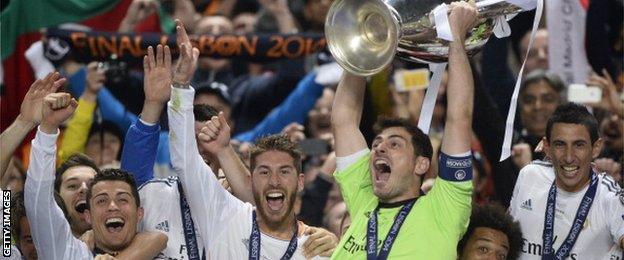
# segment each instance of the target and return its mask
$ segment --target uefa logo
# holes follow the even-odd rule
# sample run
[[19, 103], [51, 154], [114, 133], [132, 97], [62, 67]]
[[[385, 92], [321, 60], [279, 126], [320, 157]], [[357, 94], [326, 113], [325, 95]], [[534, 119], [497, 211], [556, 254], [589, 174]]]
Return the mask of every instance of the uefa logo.
[[455, 172], [455, 175], [454, 175], [457, 180], [463, 180], [466, 176], [466, 172], [463, 170], [459, 170]]

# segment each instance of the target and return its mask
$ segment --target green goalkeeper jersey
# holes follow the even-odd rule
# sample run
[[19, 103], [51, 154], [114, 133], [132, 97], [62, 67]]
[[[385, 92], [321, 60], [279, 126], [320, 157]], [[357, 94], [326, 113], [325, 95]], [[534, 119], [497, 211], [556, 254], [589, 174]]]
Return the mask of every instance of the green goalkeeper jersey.
[[[468, 226], [471, 210], [472, 183], [471, 179], [472, 171], [471, 156], [461, 157], [453, 157], [442, 154], [439, 161], [439, 176], [430, 192], [423, 196], [419, 197], [401, 227], [388, 255], [388, 259], [443, 259], [448, 260], [457, 258], [456, 246]], [[391, 227], [398, 212], [405, 203], [380, 203], [378, 198], [374, 195], [369, 165], [370, 153], [367, 153], [343, 170], [337, 170], [334, 176], [339, 186], [352, 221], [351, 225], [342, 238], [331, 259], [366, 259], [366, 241], [368, 221], [373, 211], [379, 206], [377, 221], [377, 248], [378, 252]]]

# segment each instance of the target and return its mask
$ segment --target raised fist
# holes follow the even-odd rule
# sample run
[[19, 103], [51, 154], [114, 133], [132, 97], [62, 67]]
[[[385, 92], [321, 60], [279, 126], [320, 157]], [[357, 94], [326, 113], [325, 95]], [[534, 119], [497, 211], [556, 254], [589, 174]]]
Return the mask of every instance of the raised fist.
[[64, 93], [53, 93], [49, 94], [44, 98], [43, 102], [42, 111], [43, 117], [41, 127], [43, 131], [50, 134], [55, 133], [57, 128], [65, 121], [71, 117], [76, 108], [78, 104], [76, 100], [68, 93]]
[[450, 27], [454, 38], [454, 40], [464, 41], [467, 33], [469, 31], [473, 28], [477, 20], [478, 13], [476, 7], [474, 3], [462, 2], [454, 2], [450, 4], [450, 13], [448, 18]]

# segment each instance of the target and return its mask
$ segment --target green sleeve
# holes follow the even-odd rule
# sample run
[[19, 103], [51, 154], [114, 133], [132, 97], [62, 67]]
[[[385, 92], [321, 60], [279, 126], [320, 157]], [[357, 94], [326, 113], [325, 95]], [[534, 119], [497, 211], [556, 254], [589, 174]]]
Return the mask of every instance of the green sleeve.
[[449, 181], [437, 177], [431, 191], [422, 198], [426, 201], [427, 211], [432, 215], [432, 219], [436, 221], [436, 224], [439, 230], [443, 231], [448, 238], [456, 241], [460, 240], [468, 225], [470, 217], [472, 204], [472, 194], [473, 186], [471, 180], [459, 182]]
[[366, 153], [354, 163], [342, 171], [336, 171], [334, 175], [336, 181], [339, 186], [341, 193], [350, 214], [353, 216], [361, 209], [372, 200], [377, 199], [373, 192], [372, 183], [370, 175], [369, 160], [370, 162], [370, 153]]

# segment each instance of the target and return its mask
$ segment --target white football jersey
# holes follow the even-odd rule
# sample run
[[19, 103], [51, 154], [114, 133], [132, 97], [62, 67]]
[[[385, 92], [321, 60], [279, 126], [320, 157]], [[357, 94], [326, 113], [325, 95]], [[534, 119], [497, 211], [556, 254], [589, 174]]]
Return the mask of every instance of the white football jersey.
[[[623, 255], [619, 247], [620, 240], [624, 235], [624, 199], [621, 188], [609, 177], [599, 173], [598, 186], [594, 200], [582, 230], [567, 259], [598, 259], [621, 260]], [[543, 232], [545, 213], [549, 190], [555, 179], [554, 170], [550, 162], [534, 161], [521, 170], [515, 186], [509, 209], [511, 215], [520, 222], [523, 235], [523, 245], [519, 259], [541, 259], [543, 247]], [[557, 190], [555, 213], [554, 241], [553, 246], [555, 251], [559, 248], [569, 232], [582, 199], [589, 186], [588, 184], [583, 190], [573, 193], [567, 192], [559, 188]]]
[[[169, 260], [180, 259], [189, 259], [183, 227], [183, 221], [181, 211], [180, 195], [178, 187], [178, 181], [177, 177], [170, 177], [162, 179], [155, 179], [147, 182], [139, 188], [139, 193], [141, 200], [141, 205], [144, 209], [144, 216], [142, 220], [139, 224], [139, 231], [160, 231], [168, 236], [167, 247], [154, 259], [165, 259]], [[200, 258], [203, 257], [203, 244], [195, 222], [195, 230], [196, 240], [199, 247], [198, 251]], [[198, 214], [192, 213], [193, 218]]]

